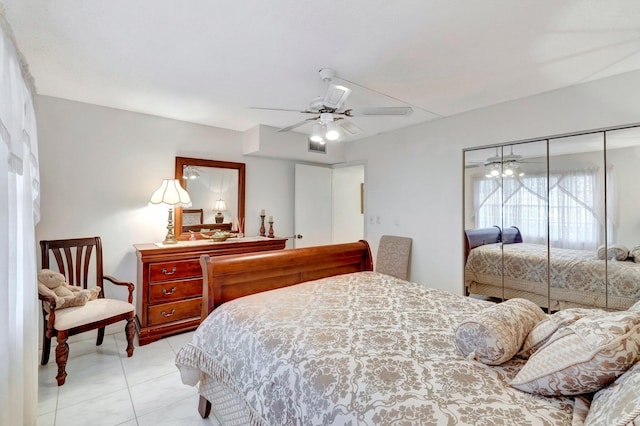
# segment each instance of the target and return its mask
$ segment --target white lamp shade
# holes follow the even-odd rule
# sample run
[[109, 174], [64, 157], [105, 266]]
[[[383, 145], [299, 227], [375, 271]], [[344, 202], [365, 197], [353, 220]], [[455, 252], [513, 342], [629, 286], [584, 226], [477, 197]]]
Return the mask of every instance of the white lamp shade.
[[226, 204], [224, 200], [220, 199], [215, 202], [214, 210], [219, 212], [224, 211], [226, 211]]
[[179, 180], [175, 179], [164, 179], [160, 187], [152, 195], [150, 201], [151, 204], [164, 204], [173, 206], [176, 205], [190, 206], [191, 202], [189, 194], [181, 186]]

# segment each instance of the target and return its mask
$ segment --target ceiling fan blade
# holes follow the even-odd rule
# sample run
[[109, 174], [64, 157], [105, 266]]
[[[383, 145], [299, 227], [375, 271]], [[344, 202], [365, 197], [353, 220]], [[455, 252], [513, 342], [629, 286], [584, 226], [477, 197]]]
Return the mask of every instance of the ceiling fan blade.
[[383, 115], [400, 116], [407, 116], [412, 114], [413, 110], [411, 107], [360, 107], [356, 108], [353, 108], [344, 112], [350, 111], [350, 114], [346, 115], [357, 116], [379, 116]]
[[309, 114], [315, 114], [319, 113], [317, 111], [303, 110], [290, 109], [280, 108], [257, 107], [247, 107], [250, 109], [268, 110], [273, 111], [278, 111], [293, 112]]
[[340, 122], [340, 126], [344, 131], [344, 132], [350, 136], [353, 136], [358, 134], [362, 132], [362, 131], [363, 130], [353, 123], [347, 120], [343, 120]]
[[278, 132], [286, 132], [292, 130], [305, 124], [310, 121], [314, 121], [321, 117], [318, 116], [316, 117], [310, 118], [299, 122], [289, 126], [279, 129]]
[[352, 90], [342, 85], [330, 84], [328, 88], [323, 101], [323, 105], [330, 108], [338, 109], [343, 104], [350, 94]]

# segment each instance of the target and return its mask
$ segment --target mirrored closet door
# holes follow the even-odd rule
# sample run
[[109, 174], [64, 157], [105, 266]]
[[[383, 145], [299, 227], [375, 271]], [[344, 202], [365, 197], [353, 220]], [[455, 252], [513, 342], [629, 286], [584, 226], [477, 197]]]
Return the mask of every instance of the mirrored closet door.
[[550, 311], [573, 307], [595, 307], [609, 309], [626, 309], [640, 298], [640, 198], [634, 182], [640, 182], [640, 128], [636, 125], [623, 128], [602, 130], [464, 150], [464, 168], [465, 290], [467, 294], [499, 300], [523, 296]]

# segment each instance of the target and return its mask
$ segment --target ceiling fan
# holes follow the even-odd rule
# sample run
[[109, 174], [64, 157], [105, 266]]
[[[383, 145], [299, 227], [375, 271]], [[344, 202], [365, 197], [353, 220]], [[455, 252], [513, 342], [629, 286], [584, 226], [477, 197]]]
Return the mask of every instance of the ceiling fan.
[[367, 116], [409, 116], [414, 110], [410, 107], [363, 107], [343, 108], [345, 102], [353, 90], [343, 85], [334, 83], [334, 78], [338, 79], [335, 70], [328, 68], [321, 68], [318, 74], [326, 86], [325, 95], [313, 98], [306, 110], [255, 107], [252, 109], [258, 109], [296, 112], [306, 114], [310, 114], [314, 116], [277, 130], [281, 132], [289, 131], [309, 123], [313, 123], [312, 131], [309, 139], [314, 142], [323, 143], [327, 140], [334, 141], [340, 138], [341, 131], [350, 136], [360, 134], [363, 130], [347, 119], [348, 117]]
[[524, 176], [525, 174], [520, 168], [520, 164], [527, 163], [532, 163], [529, 161], [525, 161], [522, 155], [514, 154], [513, 147], [510, 147], [510, 153], [508, 154], [500, 155], [499, 148], [496, 148], [496, 152], [495, 156], [492, 156], [483, 161], [471, 161], [471, 163], [477, 163], [470, 167], [485, 166], [488, 170], [486, 177], [491, 178], [501, 177]]

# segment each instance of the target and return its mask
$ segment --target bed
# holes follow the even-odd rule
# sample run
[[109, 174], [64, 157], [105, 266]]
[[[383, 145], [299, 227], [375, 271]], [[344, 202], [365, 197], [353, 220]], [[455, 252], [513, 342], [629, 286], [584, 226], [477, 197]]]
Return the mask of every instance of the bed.
[[466, 360], [456, 348], [454, 338], [456, 325], [494, 303], [425, 287], [372, 271], [369, 247], [365, 242], [266, 253], [201, 258], [211, 313], [195, 332], [191, 342], [179, 351], [176, 360], [184, 384], [199, 385], [201, 416], [208, 417], [213, 403], [215, 413], [224, 425], [325, 424], [375, 425], [382, 424], [510, 424], [563, 425], [578, 424], [586, 416], [579, 396], [545, 397], [522, 392], [507, 385], [526, 361], [515, 358], [499, 366], [491, 366]]
[[[505, 228], [503, 233], [498, 226], [466, 230], [465, 288], [468, 293], [504, 299], [519, 297], [527, 298], [552, 311], [573, 307], [590, 307], [617, 310], [627, 309], [640, 299], [640, 264], [632, 261], [607, 261], [599, 259], [595, 251], [576, 250], [553, 248], [548, 252], [546, 245], [524, 243], [517, 227]], [[546, 286], [549, 278], [550, 287]]]

